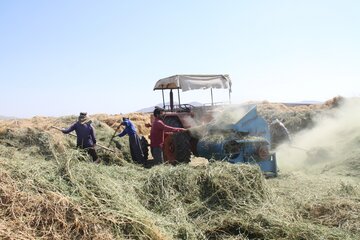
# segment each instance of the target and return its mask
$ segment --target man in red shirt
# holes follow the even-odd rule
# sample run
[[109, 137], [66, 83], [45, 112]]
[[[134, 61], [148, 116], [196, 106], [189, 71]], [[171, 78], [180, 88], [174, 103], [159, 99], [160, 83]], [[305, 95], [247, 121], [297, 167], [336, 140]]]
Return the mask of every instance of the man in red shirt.
[[177, 128], [166, 125], [161, 119], [160, 117], [163, 109], [155, 108], [154, 112], [153, 112], [155, 119], [151, 126], [150, 138], [151, 144], [150, 142], [151, 150], [155, 163], [162, 163], [164, 162], [163, 157], [163, 152], [162, 148], [164, 143], [164, 132], [177, 132], [186, 131], [186, 129], [182, 128]]

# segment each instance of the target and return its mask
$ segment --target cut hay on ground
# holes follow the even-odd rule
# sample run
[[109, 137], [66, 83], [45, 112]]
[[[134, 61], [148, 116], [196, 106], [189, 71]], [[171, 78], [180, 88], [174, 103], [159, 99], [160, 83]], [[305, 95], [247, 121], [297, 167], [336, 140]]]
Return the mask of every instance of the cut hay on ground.
[[[0, 239], [198, 239], [303, 239], [308, 240], [319, 239], [360, 239], [359, 227], [360, 217], [360, 190], [358, 185], [359, 175], [353, 174], [349, 175], [349, 168], [359, 167], [359, 151], [353, 151], [349, 161], [343, 161], [339, 167], [343, 172], [340, 177], [330, 170], [319, 172], [314, 175], [294, 172], [290, 173], [280, 172], [278, 178], [266, 180], [256, 165], [239, 165], [220, 162], [210, 162], [194, 158], [191, 164], [174, 166], [161, 165], [146, 169], [131, 162], [127, 137], [121, 139], [117, 138], [110, 146], [116, 152], [108, 152], [98, 149], [100, 157], [104, 160], [102, 164], [93, 164], [88, 155], [75, 148], [75, 138], [71, 137], [51, 128], [51, 126], [66, 127], [76, 120], [76, 115], [62, 118], [44, 118], [40, 117], [24, 120], [14, 120], [0, 121]], [[94, 124], [100, 144], [107, 146], [122, 115], [111, 116], [109, 121], [105, 115], [93, 116]], [[282, 113], [272, 112], [268, 107], [266, 115], [281, 119]], [[139, 126], [148, 122], [148, 117], [135, 119], [134, 115], [134, 120]], [[288, 114], [298, 117], [300, 113], [293, 113], [284, 106], [278, 106]], [[358, 144], [358, 138], [351, 138], [354, 145]]]

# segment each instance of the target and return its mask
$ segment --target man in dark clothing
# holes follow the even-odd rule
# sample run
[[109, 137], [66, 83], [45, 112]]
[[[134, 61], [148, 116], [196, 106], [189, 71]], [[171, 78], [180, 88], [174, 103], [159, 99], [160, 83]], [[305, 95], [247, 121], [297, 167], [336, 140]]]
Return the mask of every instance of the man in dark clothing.
[[169, 126], [164, 123], [161, 118], [162, 109], [156, 108], [155, 109], [153, 113], [155, 118], [155, 119], [151, 125], [151, 129], [150, 136], [151, 143], [150, 144], [153, 157], [156, 163], [162, 163], [164, 162], [163, 155], [164, 133], [165, 132], [177, 132], [186, 131], [186, 129], [182, 128], [177, 128]]
[[133, 123], [127, 118], [123, 118], [123, 123], [122, 121], [121, 125], [125, 126], [124, 130], [119, 134], [116, 136], [121, 137], [128, 135], [129, 137], [129, 141], [131, 156], [133, 161], [139, 164], [145, 164], [145, 160], [143, 152], [141, 146], [141, 142], [139, 137], [136, 131], [136, 129]]
[[87, 117], [87, 113], [85, 112], [81, 112], [78, 118], [78, 121], [71, 125], [70, 127], [66, 129], [62, 129], [63, 133], [67, 134], [75, 130], [77, 137], [77, 147], [82, 148], [80, 149], [85, 149], [92, 158], [95, 163], [99, 163], [100, 161], [98, 157], [95, 149], [96, 143], [95, 131], [91, 124], [91, 120]]

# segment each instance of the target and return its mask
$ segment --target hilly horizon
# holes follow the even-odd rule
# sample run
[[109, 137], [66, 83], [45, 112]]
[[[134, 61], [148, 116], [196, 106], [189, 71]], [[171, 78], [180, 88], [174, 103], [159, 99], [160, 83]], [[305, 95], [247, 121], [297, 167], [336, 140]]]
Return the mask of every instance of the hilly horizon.
[[18, 119], [16, 117], [6, 116], [0, 115], [0, 119], [6, 120], [13, 119]]

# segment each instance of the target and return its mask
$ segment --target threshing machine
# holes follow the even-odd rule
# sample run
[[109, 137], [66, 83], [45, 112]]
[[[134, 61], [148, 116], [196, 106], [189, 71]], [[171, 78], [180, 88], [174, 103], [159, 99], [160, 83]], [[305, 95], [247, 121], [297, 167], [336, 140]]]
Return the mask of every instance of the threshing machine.
[[[230, 104], [231, 81], [228, 75], [176, 75], [171, 77], [159, 80], [155, 85], [154, 90], [161, 89], [163, 93], [164, 113], [162, 117], [165, 123], [171, 126], [188, 128], [187, 132], [178, 133], [165, 135], [164, 150], [164, 157], [166, 161], [174, 164], [178, 162], [189, 162], [191, 154], [213, 160], [218, 160], [227, 161], [233, 163], [239, 163], [258, 164], [263, 172], [270, 176], [277, 176], [276, 154], [271, 152], [271, 141], [270, 132], [268, 124], [262, 117], [257, 114], [257, 109], [256, 105], [215, 104], [211, 98], [211, 104], [200, 106], [194, 106], [187, 104], [180, 104], [179, 88], [184, 91], [198, 89], [209, 89], [218, 88], [229, 89], [229, 102]], [[170, 105], [165, 105], [164, 92], [166, 89], [170, 90]], [[174, 103], [172, 89], [177, 89], [179, 103]]]

